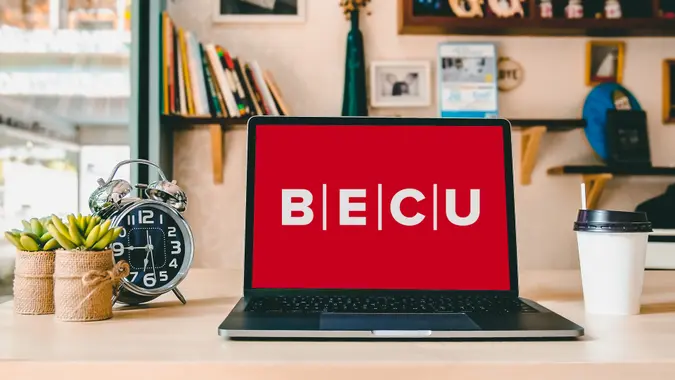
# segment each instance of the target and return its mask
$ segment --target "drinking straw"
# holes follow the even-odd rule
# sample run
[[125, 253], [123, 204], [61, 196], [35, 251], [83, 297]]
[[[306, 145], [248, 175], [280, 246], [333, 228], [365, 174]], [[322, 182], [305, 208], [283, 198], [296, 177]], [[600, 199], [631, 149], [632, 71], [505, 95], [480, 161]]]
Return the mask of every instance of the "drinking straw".
[[581, 183], [581, 204], [582, 204], [581, 209], [584, 210], [586, 209], [586, 191], [585, 184], [583, 183]]

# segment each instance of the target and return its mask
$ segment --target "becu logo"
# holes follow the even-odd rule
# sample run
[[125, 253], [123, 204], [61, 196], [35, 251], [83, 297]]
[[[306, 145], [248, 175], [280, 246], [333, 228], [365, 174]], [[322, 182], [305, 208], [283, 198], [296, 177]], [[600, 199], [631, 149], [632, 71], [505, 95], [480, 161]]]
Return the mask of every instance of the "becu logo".
[[[310, 225], [314, 220], [314, 195], [309, 189], [282, 189], [282, 226], [303, 226]], [[378, 184], [377, 199], [378, 217], [377, 215], [378, 230], [382, 230], [383, 203], [393, 220], [404, 226], [415, 226], [421, 223], [428, 215], [418, 212], [413, 215], [405, 215], [401, 209], [402, 202], [408, 198], [419, 202], [427, 198], [419, 189], [407, 188], [399, 190], [388, 200], [383, 199], [382, 192], [382, 184]], [[367, 224], [366, 216], [351, 215], [355, 212], [366, 212], [366, 189], [339, 189], [339, 226], [363, 226]], [[480, 213], [480, 189], [470, 189], [470, 210], [467, 216], [458, 216], [456, 209], [456, 189], [445, 189], [445, 218], [452, 224], [458, 226], [470, 226], [478, 220]], [[438, 186], [434, 183], [432, 193], [433, 211], [431, 216], [433, 220], [433, 231], [438, 229]], [[321, 201], [322, 205], [322, 230], [327, 230], [327, 187], [325, 183], [322, 187]]]

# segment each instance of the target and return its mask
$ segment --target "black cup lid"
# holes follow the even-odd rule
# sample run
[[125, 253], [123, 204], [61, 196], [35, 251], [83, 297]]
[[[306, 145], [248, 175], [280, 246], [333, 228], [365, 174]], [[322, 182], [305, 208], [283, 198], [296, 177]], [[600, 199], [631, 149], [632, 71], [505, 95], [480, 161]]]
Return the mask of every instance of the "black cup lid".
[[614, 210], [579, 210], [577, 220], [574, 224], [574, 231], [599, 232], [652, 232], [652, 225], [649, 221], [646, 213], [642, 212], [612, 211]]

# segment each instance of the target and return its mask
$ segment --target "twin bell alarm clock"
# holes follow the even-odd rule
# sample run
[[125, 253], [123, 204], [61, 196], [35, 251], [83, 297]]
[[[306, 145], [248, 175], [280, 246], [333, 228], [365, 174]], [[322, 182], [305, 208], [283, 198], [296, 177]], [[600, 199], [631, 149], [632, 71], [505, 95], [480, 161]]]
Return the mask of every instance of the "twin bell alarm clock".
[[[150, 161], [140, 159], [124, 160], [117, 164], [107, 180], [98, 179], [98, 187], [89, 197], [89, 206], [93, 214], [98, 215], [105, 219], [111, 219], [111, 227], [123, 227], [122, 231], [117, 239], [111, 245], [114, 261], [127, 261], [130, 267], [130, 274], [121, 281], [120, 287], [114, 296], [113, 301], [131, 305], [138, 304], [152, 300], [171, 290], [183, 304], [187, 302], [177, 287], [186, 276], [193, 260], [194, 250], [194, 240], [190, 227], [182, 215], [187, 206], [187, 196], [174, 181], [169, 181], [159, 167]], [[113, 178], [120, 167], [131, 163], [137, 163], [155, 167], [158, 171], [161, 179], [148, 185], [142, 184], [131, 185], [127, 180]], [[131, 190], [138, 190], [139, 197], [130, 196]]]

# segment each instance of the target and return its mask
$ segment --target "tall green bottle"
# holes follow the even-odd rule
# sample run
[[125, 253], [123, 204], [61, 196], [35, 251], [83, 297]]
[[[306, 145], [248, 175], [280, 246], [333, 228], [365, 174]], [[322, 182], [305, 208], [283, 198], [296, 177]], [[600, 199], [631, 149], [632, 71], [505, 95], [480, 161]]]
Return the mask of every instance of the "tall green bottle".
[[343, 94], [342, 116], [368, 116], [366, 85], [365, 63], [363, 37], [359, 27], [359, 10], [357, 9], [350, 12], [351, 29], [348, 33], [347, 38], [347, 44], [345, 70], [345, 78]]

